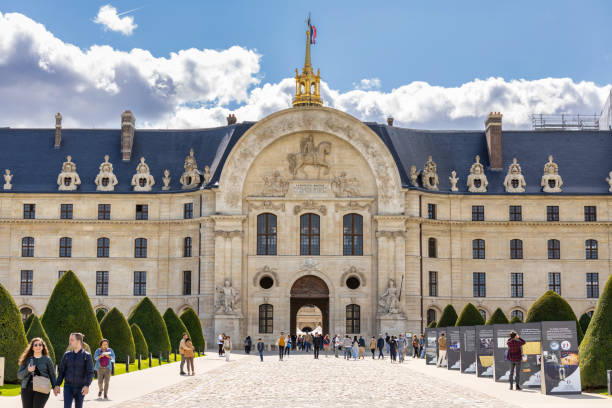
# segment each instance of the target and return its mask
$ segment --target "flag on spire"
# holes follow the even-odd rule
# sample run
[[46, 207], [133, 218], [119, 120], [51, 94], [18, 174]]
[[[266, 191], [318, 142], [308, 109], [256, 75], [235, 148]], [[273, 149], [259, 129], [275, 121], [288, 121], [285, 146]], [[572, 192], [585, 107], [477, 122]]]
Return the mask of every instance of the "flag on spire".
[[310, 36], [310, 44], [314, 44], [313, 45], [316, 43], [316, 34], [317, 36], [316, 29], [316, 28], [313, 24], [312, 26], [310, 20], [310, 16], [309, 14], [308, 20], [308, 24]]

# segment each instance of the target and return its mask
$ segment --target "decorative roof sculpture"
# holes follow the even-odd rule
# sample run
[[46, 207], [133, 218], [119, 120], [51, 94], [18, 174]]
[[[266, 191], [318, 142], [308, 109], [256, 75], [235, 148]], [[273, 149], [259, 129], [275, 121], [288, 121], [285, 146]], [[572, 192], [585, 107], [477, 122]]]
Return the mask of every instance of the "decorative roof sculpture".
[[118, 183], [117, 177], [113, 174], [113, 165], [109, 161], [109, 155], [104, 156], [105, 161], [99, 165], [99, 172], [95, 179], [96, 189], [98, 191], [114, 191], [114, 188]]
[[517, 163], [517, 159], [513, 157], [513, 161], [509, 167], [508, 172], [504, 180], [504, 185], [506, 192], [516, 193], [520, 193], [525, 192], [526, 182], [522, 172], [521, 166]]
[[488, 184], [487, 178], [484, 172], [484, 166], [480, 163], [480, 159], [479, 155], [476, 155], [475, 162], [471, 167], [469, 175], [467, 181], [468, 190], [471, 192], [486, 192]]
[[184, 171], [180, 178], [180, 182], [183, 189], [189, 189], [197, 187], [200, 183], [201, 179], [200, 173], [197, 168], [197, 164], [194, 155], [194, 150], [190, 149], [189, 156], [186, 157], [184, 164]]
[[149, 166], [145, 162], [145, 158], [141, 156], [140, 162], [137, 166], [136, 170], [136, 174], [133, 175], [131, 183], [133, 187], [133, 191], [150, 191], [155, 183], [154, 178], [150, 173]]
[[544, 173], [541, 180], [541, 185], [544, 192], [553, 193], [562, 192], [561, 188], [563, 184], [562, 178], [559, 174], [559, 169], [557, 164], [553, 160], [553, 156], [549, 155], [548, 161], [544, 166]]
[[58, 190], [63, 191], [72, 191], [76, 190], [81, 183], [80, 177], [76, 171], [76, 164], [71, 161], [71, 157], [72, 156], [68, 155], [65, 162], [62, 165], [62, 170], [58, 176], [57, 182], [58, 186]]
[[432, 160], [432, 156], [430, 154], [426, 163], [425, 163], [423, 171], [421, 173], [421, 181], [425, 189], [434, 190], [438, 190], [439, 179], [437, 173], [437, 167], [436, 163]]

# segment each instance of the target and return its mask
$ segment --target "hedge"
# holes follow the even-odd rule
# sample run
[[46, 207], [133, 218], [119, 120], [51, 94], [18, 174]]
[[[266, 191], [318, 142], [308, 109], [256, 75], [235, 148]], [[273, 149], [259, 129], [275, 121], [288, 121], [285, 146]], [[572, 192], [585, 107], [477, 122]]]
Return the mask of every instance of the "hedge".
[[18, 360], [28, 344], [20, 312], [12, 297], [2, 284], [0, 284], [0, 356], [5, 357], [4, 378], [6, 383], [17, 383]]
[[485, 323], [486, 325], [503, 324], [508, 324], [509, 322], [506, 316], [500, 308], [497, 308], [494, 312]]
[[45, 330], [41, 323], [39, 318], [33, 314], [29, 316], [34, 316], [29, 327], [26, 333], [26, 337], [28, 342], [37, 337], [42, 338], [46, 344], [49, 356], [54, 363], [57, 361], [53, 347]]
[[27, 334], [28, 329], [29, 329], [33, 319], [34, 319], [35, 315], [34, 313], [30, 313], [23, 324], [24, 324], [24, 328]]
[[519, 316], [516, 315], [511, 318], [509, 323], [513, 324], [516, 323], [520, 323], [524, 322], [522, 320]]
[[68, 344], [70, 333], [77, 332], [84, 334], [84, 342], [96, 348], [102, 337], [101, 331], [88, 295], [84, 287], [74, 272], [69, 270], [64, 273], [55, 286], [50, 297], [41, 321], [55, 350], [65, 350]]
[[147, 344], [143, 334], [139, 326], [134, 322], [130, 327], [132, 334], [135, 346], [135, 350], [136, 356], [140, 355], [143, 359], [147, 357], [149, 353]]
[[163, 315], [163, 318], [167, 328], [171, 346], [171, 351], [178, 353], [179, 351], [180, 342], [184, 333], [188, 333], [188, 329], [172, 308], [167, 308]]
[[100, 308], [96, 311], [96, 317], [99, 323], [103, 319], [106, 313], [106, 311], [104, 309]]
[[585, 314], [582, 314], [579, 320], [579, 323], [584, 333], [587, 331], [591, 318], [588, 314], [584, 313]]
[[581, 373], [581, 382], [583, 388], [602, 388], [607, 386], [606, 370], [612, 370], [612, 274], [608, 279], [606, 284], [601, 294], [582, 343], [579, 348], [579, 357]]
[[534, 302], [529, 310], [525, 322], [525, 323], [547, 321], [575, 321], [577, 328], [577, 335], [579, 344], [580, 344], [584, 335], [580, 325], [570, 305], [559, 295], [556, 292], [549, 290], [542, 295], [539, 299]]
[[103, 336], [109, 341], [109, 347], [112, 348], [115, 353], [115, 358], [116, 362], [125, 362], [128, 355], [130, 363], [131, 362], [135, 361], [136, 354], [135, 345], [131, 330], [129, 325], [123, 314], [115, 307], [114, 307], [105, 315], [100, 324]]
[[148, 297], [144, 297], [137, 305], [128, 318], [130, 324], [135, 323], [139, 326], [146, 340], [149, 351], [155, 355], [161, 352], [164, 355], [170, 351], [171, 346], [166, 325], [159, 311]]
[[431, 328], [436, 328], [437, 326], [437, 325], [436, 321], [433, 321], [426, 327]]
[[463, 309], [460, 314], [455, 325], [456, 326], [469, 326], [484, 325], [485, 323], [484, 319], [481, 314], [478, 310], [472, 303], [468, 303]]
[[206, 345], [200, 320], [195, 311], [189, 307], [181, 313], [180, 318], [188, 330], [191, 340], [196, 350], [204, 351]]
[[448, 304], [444, 309], [438, 322], [437, 323], [437, 327], [445, 327], [454, 326], [456, 322], [458, 317], [456, 311], [452, 305]]

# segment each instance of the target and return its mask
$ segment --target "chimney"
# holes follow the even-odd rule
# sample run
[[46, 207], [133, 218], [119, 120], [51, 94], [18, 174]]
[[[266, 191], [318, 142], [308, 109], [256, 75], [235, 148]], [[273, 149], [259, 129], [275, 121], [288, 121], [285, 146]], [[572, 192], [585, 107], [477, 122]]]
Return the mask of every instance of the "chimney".
[[135, 125], [135, 118], [130, 110], [127, 110], [122, 113], [121, 118], [121, 145], [122, 161], [129, 161], [130, 159], [133, 145]]
[[502, 170], [502, 114], [499, 112], [490, 112], [485, 121], [485, 131], [490, 165], [492, 170]]
[[393, 117], [389, 116], [387, 119], [387, 122], [388, 126], [393, 126], [394, 121]]
[[226, 119], [227, 119], [227, 126], [232, 125], [237, 123], [237, 119], [235, 115], [232, 113], [230, 113]]
[[58, 112], [55, 116], [55, 122], [56, 120], [55, 127], [55, 132], [54, 147], [56, 148], [60, 148], [61, 144], [61, 125], [62, 117], [60, 113]]

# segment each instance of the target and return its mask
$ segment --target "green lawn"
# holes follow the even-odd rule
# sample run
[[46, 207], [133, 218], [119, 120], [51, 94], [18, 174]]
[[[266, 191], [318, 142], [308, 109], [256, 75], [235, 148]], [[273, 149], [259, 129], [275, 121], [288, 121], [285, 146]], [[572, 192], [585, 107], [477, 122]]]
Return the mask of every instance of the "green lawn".
[[6, 384], [0, 387], [0, 396], [13, 396], [20, 395], [21, 385], [22, 384]]
[[594, 390], [594, 393], [601, 394], [599, 395], [609, 396], [608, 391], [607, 393], [607, 388], [600, 388], [602, 389], [598, 389]]

